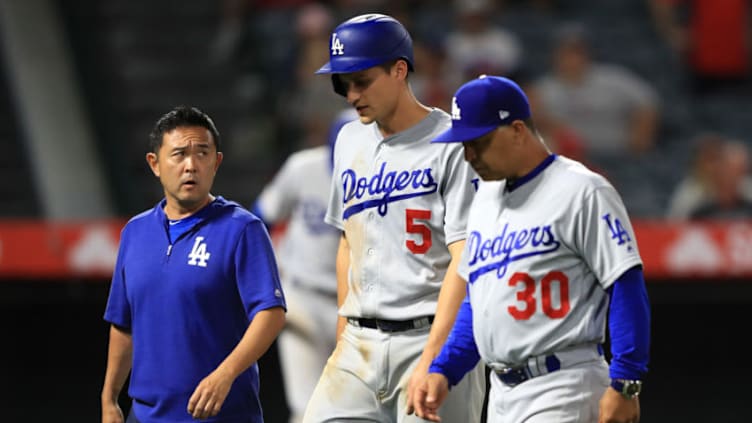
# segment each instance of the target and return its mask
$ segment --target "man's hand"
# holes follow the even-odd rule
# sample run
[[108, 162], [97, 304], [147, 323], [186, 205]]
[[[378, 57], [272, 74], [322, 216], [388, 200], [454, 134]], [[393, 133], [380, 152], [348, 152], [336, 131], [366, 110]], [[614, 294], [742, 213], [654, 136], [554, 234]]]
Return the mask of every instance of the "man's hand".
[[189, 400], [187, 410], [195, 419], [203, 419], [215, 416], [219, 413], [234, 380], [233, 376], [225, 371], [220, 367], [203, 379], [197, 386]]
[[599, 423], [638, 423], [640, 419], [640, 409], [638, 396], [630, 400], [609, 386], [601, 398], [599, 405]]
[[117, 400], [102, 400], [102, 410], [101, 423], [124, 423], [124, 416], [122, 410], [118, 404]]
[[437, 373], [430, 373], [423, 378], [423, 382], [418, 385], [413, 393], [412, 403], [416, 415], [424, 419], [434, 422], [440, 422], [441, 418], [438, 413], [438, 410], [448, 395], [449, 389], [448, 379], [444, 375]]
[[413, 371], [407, 385], [407, 394], [406, 413], [409, 415], [414, 413], [415, 409], [414, 402], [415, 396], [415, 392], [423, 383], [425, 378], [428, 374], [428, 369], [430, 366], [430, 362], [427, 362], [422, 356], [417, 365]]

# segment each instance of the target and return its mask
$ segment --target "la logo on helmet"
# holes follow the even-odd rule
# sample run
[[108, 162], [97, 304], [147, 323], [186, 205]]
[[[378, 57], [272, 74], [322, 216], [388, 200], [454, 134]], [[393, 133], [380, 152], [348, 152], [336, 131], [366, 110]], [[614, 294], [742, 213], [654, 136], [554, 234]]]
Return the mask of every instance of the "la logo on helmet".
[[331, 54], [336, 56], [337, 55], [344, 55], [344, 45], [339, 38], [338, 38], [336, 33], [332, 33], [331, 48]]

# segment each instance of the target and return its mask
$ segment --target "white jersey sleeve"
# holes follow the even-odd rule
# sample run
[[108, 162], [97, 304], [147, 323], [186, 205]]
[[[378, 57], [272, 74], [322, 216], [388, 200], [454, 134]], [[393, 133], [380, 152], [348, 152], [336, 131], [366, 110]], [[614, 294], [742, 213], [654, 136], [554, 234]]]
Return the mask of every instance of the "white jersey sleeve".
[[464, 159], [463, 149], [457, 144], [459, 148], [455, 148], [449, 151], [447, 177], [444, 185], [441, 189], [445, 200], [445, 222], [444, 229], [447, 245], [457, 241], [466, 239], [467, 233], [467, 219], [472, 201], [479, 182], [479, 178], [474, 171]]
[[[339, 188], [341, 183], [340, 179], [336, 177], [332, 177], [330, 182], [327, 209], [324, 219], [325, 222], [333, 226], [343, 232], [344, 228], [342, 221], [343, 199], [343, 192]], [[341, 149], [342, 139], [350, 139], [352, 135], [342, 135], [352, 132], [352, 128], [348, 131], [348, 123], [341, 128], [336, 140], [333, 153], [333, 165], [332, 174], [335, 175], [341, 172], [339, 169], [343, 168], [341, 154]], [[349, 126], [360, 125], [360, 122], [351, 122]]]
[[296, 152], [286, 159], [282, 166], [269, 183], [264, 187], [255, 204], [258, 208], [264, 221], [269, 224], [275, 224], [288, 220], [299, 196], [296, 184], [296, 180], [302, 176], [299, 167], [301, 152]]
[[583, 196], [581, 207], [575, 217], [573, 230], [574, 238], [574, 247], [581, 255], [604, 289], [610, 287], [617, 278], [630, 268], [642, 264], [632, 226], [624, 205], [616, 190], [608, 182], [595, 187]]

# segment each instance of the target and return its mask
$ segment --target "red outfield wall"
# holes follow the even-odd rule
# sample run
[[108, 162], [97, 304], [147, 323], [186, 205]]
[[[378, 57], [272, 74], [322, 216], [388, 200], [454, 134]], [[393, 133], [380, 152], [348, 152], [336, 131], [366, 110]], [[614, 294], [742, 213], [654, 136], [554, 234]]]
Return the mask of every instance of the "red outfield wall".
[[[109, 279], [117, 254], [119, 235], [125, 220], [113, 220], [53, 223], [27, 220], [9, 221], [0, 221], [0, 278], [58, 279], [75, 278]], [[645, 266], [646, 278], [655, 280], [688, 279], [735, 279], [752, 277], [752, 221], [726, 222], [675, 222], [638, 220], [633, 222], [638, 244]]]

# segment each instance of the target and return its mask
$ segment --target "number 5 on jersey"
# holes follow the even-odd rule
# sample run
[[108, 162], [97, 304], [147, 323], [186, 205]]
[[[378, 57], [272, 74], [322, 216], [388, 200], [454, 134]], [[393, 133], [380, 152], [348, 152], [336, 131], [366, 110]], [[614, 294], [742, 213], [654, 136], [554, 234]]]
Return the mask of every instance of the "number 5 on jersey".
[[425, 224], [420, 222], [416, 222], [416, 220], [430, 220], [432, 211], [428, 210], [406, 209], [406, 232], [410, 234], [415, 234], [420, 235], [421, 239], [420, 242], [410, 239], [406, 241], [406, 247], [414, 254], [424, 254], [429, 250], [432, 244], [432, 234], [430, 228]]

